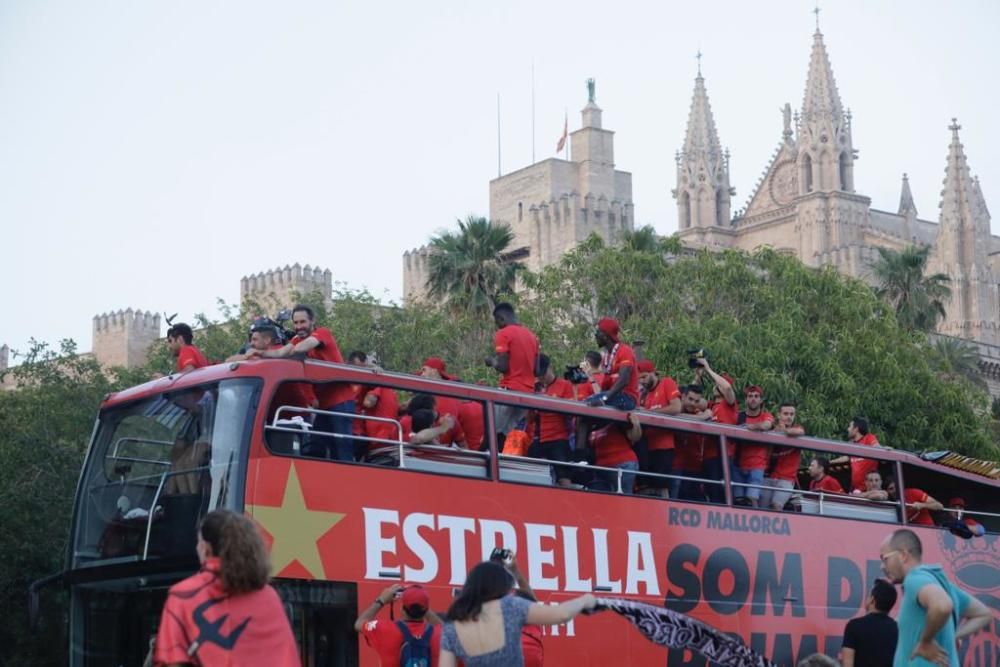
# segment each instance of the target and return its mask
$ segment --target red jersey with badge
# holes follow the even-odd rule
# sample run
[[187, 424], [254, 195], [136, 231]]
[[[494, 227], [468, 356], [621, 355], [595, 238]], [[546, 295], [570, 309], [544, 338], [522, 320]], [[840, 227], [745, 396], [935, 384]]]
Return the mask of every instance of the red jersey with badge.
[[[375, 619], [364, 624], [362, 628], [362, 634], [368, 645], [374, 649], [379, 657], [381, 667], [400, 667], [400, 653], [404, 640], [403, 634], [395, 622]], [[416, 638], [423, 637], [423, 632], [431, 632], [430, 645], [432, 665], [438, 664], [442, 629], [440, 625], [431, 625], [423, 621], [414, 621], [404, 620], [411, 634]]]
[[603, 368], [605, 376], [602, 383], [602, 390], [608, 391], [616, 383], [623, 368], [627, 367], [631, 368], [631, 376], [622, 391], [625, 395], [630, 396], [639, 404], [639, 374], [633, 349], [628, 345], [621, 343], [616, 343], [610, 352], [603, 352], [604, 360]]
[[535, 371], [539, 349], [538, 339], [528, 328], [520, 324], [510, 324], [497, 331], [495, 335], [495, 350], [497, 354], [508, 354], [508, 372], [503, 375], [499, 384], [500, 387], [523, 392], [533, 393], [536, 379]]
[[[676, 383], [671, 377], [665, 377], [660, 379], [655, 387], [644, 396], [642, 403], [644, 409], [654, 411], [666, 407], [675, 399], [679, 399], [681, 395]], [[649, 451], [660, 450], [669, 450], [675, 448], [675, 436], [670, 430], [646, 427], [644, 433]]]
[[209, 366], [208, 361], [199, 348], [193, 345], [183, 345], [179, 351], [176, 361], [176, 372], [180, 372], [191, 365], [195, 369]]
[[299, 667], [300, 661], [296, 644], [282, 602], [275, 590], [268, 585], [257, 591], [231, 596], [223, 592], [219, 575], [219, 558], [208, 558], [198, 573], [181, 581], [170, 588], [164, 607], [155, 645], [154, 665], [191, 664], [224, 667]]
[[[873, 472], [878, 470], [878, 461], [859, 457], [851, 457], [851, 482], [852, 490], [865, 491], [865, 479], [869, 472]], [[853, 444], [868, 446], [878, 446], [879, 442], [873, 434], [869, 433]]]
[[[336, 341], [331, 331], [324, 327], [317, 327], [306, 337], [312, 337], [320, 344], [308, 351], [307, 356], [313, 359], [337, 363], [343, 363], [343, 358]], [[316, 385], [315, 390], [320, 409], [327, 409], [344, 402], [354, 399], [354, 390], [350, 384], [344, 383], [330, 383], [321, 385]], [[301, 343], [305, 339], [296, 337], [291, 343], [295, 344]]]
[[[770, 447], [767, 445], [763, 445], [747, 442], [742, 442], [740, 448], [740, 453], [738, 467], [743, 470], [762, 470], [766, 469], [769, 459]], [[762, 410], [758, 415], [754, 416], [746, 415], [744, 424], [755, 424], [770, 421], [773, 425], [774, 421], [773, 416], [767, 410]]]
[[788, 448], [775, 451], [772, 460], [772, 468], [768, 476], [773, 479], [796, 482], [798, 478], [798, 472], [800, 465], [801, 454], [799, 450], [795, 448]]
[[591, 437], [596, 456], [595, 464], [599, 466], [613, 467], [626, 462], [637, 462], [638, 460], [631, 443], [623, 431], [623, 427], [616, 424], [612, 424], [594, 432]]
[[[558, 413], [546, 412], [537, 412], [528, 419], [529, 435], [533, 437], [536, 421], [538, 425], [540, 443], [568, 440], [569, 436], [569, 431], [567, 423], [567, 415]], [[545, 388], [544, 394], [549, 397], [574, 400], [573, 384], [562, 378], [557, 378]]]

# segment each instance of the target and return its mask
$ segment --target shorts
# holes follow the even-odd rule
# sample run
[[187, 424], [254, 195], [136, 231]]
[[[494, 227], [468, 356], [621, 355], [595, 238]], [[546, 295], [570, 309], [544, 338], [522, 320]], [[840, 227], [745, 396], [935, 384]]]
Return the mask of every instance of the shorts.
[[[559, 440], [540, 443], [538, 450], [538, 458], [543, 458], [551, 461], [566, 462], [571, 461], [571, 452], [568, 440]], [[553, 466], [553, 471], [557, 480], [560, 479], [570, 479], [572, 473], [572, 469], [566, 466]]]
[[[651, 450], [648, 454], [648, 463], [649, 467], [648, 471], [660, 475], [670, 475], [673, 470], [674, 449], [667, 449], [663, 450]], [[645, 483], [650, 487], [657, 489], [669, 488], [672, 480], [668, 478], [660, 477], [647, 477]]]
[[518, 427], [519, 423], [527, 417], [527, 409], [519, 406], [499, 404], [496, 404], [494, 414], [496, 432], [505, 434]]
[[764, 489], [760, 497], [761, 507], [769, 508], [775, 505], [780, 509], [784, 507], [791, 497], [794, 486], [794, 481], [770, 478], [765, 478], [763, 482], [764, 485], [771, 488]]
[[[752, 499], [759, 499], [761, 494], [761, 490], [758, 486], [763, 484], [764, 476], [764, 469], [742, 469], [735, 466], [731, 471], [733, 485], [732, 490], [732, 494], [733, 498], [737, 498], [744, 497]], [[743, 484], [758, 485], [749, 487], [741, 486], [737, 486], [737, 484]]]

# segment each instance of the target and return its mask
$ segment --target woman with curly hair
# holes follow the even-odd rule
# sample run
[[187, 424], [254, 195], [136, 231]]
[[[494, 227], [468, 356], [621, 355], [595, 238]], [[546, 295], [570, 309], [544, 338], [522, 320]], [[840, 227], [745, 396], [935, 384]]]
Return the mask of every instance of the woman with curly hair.
[[300, 660], [290, 625], [279, 597], [268, 583], [270, 566], [264, 544], [254, 523], [244, 515], [217, 509], [206, 515], [199, 528], [197, 551], [202, 566], [199, 572], [171, 587], [165, 604], [155, 645], [154, 665], [161, 666], [201, 665], [207, 667], [225, 666], [300, 667]]

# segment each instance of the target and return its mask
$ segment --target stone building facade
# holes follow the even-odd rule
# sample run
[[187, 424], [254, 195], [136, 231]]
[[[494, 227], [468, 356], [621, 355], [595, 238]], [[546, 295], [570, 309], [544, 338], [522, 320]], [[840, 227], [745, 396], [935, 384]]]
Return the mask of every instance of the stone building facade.
[[150, 347], [161, 338], [161, 318], [159, 314], [130, 309], [96, 315], [93, 319], [93, 333], [91, 354], [104, 366], [120, 366], [131, 368], [145, 364]]
[[898, 250], [912, 244], [932, 246], [930, 269], [950, 275], [952, 296], [939, 332], [989, 345], [1000, 345], [1000, 294], [1000, 238], [990, 234], [990, 218], [978, 179], [972, 176], [959, 134], [960, 125], [952, 118], [938, 221], [919, 218], [905, 172], [902, 178], [900, 201], [896, 212], [873, 209], [870, 198], [855, 190], [856, 150], [853, 143], [851, 112], [842, 105], [821, 31], [815, 31], [802, 107], [793, 117], [790, 104], [784, 106], [781, 139], [745, 207], [730, 218], [729, 154], [723, 152], [700, 68], [697, 75], [684, 145], [677, 155], [677, 180], [673, 194], [677, 203], [679, 235], [686, 245], [751, 250], [765, 245], [794, 255], [810, 266], [832, 265], [845, 274], [869, 280], [871, 263], [878, 257], [878, 247]]
[[[625, 232], [634, 229], [634, 211], [631, 173], [615, 169], [614, 152], [614, 132], [603, 127], [601, 107], [597, 106], [591, 79], [589, 100], [581, 112], [581, 127], [569, 134], [570, 159], [550, 158], [499, 177], [490, 182], [490, 220], [510, 225], [515, 237], [513, 249], [521, 255], [526, 266], [535, 271], [557, 261], [565, 253], [595, 232], [612, 244]], [[407, 301], [425, 299], [430, 249], [425, 246], [403, 253], [403, 295]]]
[[296, 264], [242, 277], [240, 281], [240, 292], [241, 304], [251, 299], [266, 308], [273, 308], [275, 311], [293, 306], [294, 295], [306, 295], [318, 291], [323, 295], [326, 303], [330, 303], [332, 292], [332, 272], [328, 269]]

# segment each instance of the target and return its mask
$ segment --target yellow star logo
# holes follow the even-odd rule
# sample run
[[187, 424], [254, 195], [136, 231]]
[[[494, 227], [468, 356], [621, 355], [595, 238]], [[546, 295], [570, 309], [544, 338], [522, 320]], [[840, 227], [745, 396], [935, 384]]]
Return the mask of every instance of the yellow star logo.
[[270, 556], [274, 574], [278, 575], [287, 567], [296, 561], [316, 579], [325, 575], [317, 541], [346, 516], [341, 513], [311, 510], [307, 507], [295, 467], [294, 462], [290, 467], [281, 507], [271, 507], [256, 505], [247, 506], [253, 517], [273, 538]]

